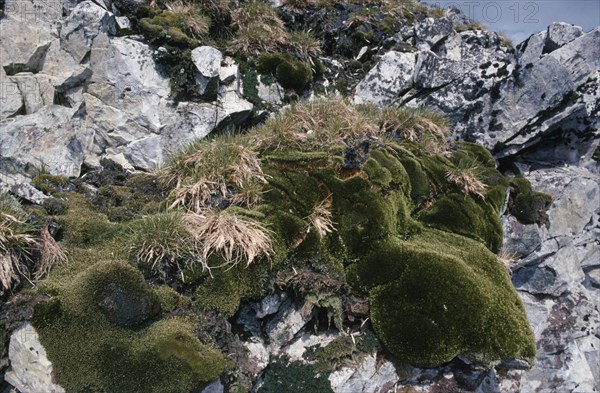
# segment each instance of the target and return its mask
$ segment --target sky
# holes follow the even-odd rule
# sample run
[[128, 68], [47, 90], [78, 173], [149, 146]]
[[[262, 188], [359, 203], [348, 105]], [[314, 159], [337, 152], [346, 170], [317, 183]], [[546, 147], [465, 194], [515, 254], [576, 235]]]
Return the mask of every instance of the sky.
[[444, 8], [451, 5], [459, 9], [473, 19], [484, 24], [491, 30], [504, 34], [517, 44], [533, 34], [546, 29], [549, 24], [556, 21], [566, 22], [581, 26], [586, 32], [600, 25], [600, 0], [464, 0], [420, 0], [424, 3], [438, 5]]

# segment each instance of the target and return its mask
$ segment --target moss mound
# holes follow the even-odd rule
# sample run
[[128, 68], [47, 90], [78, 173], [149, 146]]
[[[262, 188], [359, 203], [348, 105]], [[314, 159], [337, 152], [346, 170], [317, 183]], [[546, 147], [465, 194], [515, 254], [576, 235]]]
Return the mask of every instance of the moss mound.
[[[194, 333], [197, 326], [185, 317], [202, 320], [201, 312], [210, 311], [229, 318], [237, 312], [242, 301], [261, 298], [277, 286], [289, 288], [325, 310], [338, 328], [343, 324], [342, 295], [368, 296], [373, 330], [385, 347], [401, 361], [420, 366], [437, 366], [462, 353], [482, 366], [503, 358], [534, 358], [536, 344], [521, 302], [506, 271], [494, 254], [503, 242], [499, 216], [510, 190], [513, 209], [521, 193], [533, 194], [527, 181], [519, 179], [511, 185], [494, 167], [493, 157], [483, 148], [465, 143], [448, 147], [443, 124], [436, 124], [436, 115], [383, 111], [371, 106], [353, 106], [343, 101], [326, 100], [297, 104], [246, 135], [217, 137], [197, 143], [177, 156], [159, 174], [172, 213], [159, 213], [132, 224], [114, 224], [84, 201], [82, 195], [68, 195], [68, 211], [57, 218], [63, 225], [71, 263], [52, 272], [39, 291], [51, 296], [51, 301], [36, 309], [35, 321], [61, 384], [71, 391], [160, 392], [187, 392], [218, 376], [224, 366], [221, 354], [198, 341]], [[329, 389], [319, 380], [308, 382], [298, 376], [319, 373], [315, 368], [296, 368], [277, 363], [265, 375], [265, 391], [284, 391], [280, 382], [290, 377], [297, 388]], [[260, 252], [247, 240], [232, 261], [231, 239], [241, 238], [226, 223], [253, 222], [256, 233], [269, 238], [269, 252]], [[131, 252], [131, 239], [157, 240], [165, 223], [159, 219], [166, 214], [183, 226], [180, 234], [146, 250], [152, 255]], [[134, 266], [144, 266], [144, 262], [168, 263], [174, 268], [160, 271], [151, 278], [166, 283], [194, 300], [163, 286], [151, 289]], [[164, 250], [173, 251], [187, 235], [195, 244], [171, 262]], [[477, 186], [459, 184], [450, 177], [467, 170], [466, 179]], [[206, 249], [210, 237], [222, 246]], [[156, 223], [150, 233], [142, 223]], [[164, 312], [177, 313], [178, 318], [166, 318]], [[214, 233], [205, 223], [213, 219]]]
[[195, 325], [181, 318], [168, 318], [152, 322], [152, 318], [156, 318], [160, 309], [159, 296], [145, 282], [140, 272], [125, 262], [107, 261], [94, 264], [73, 277], [72, 281], [63, 285], [54, 287], [54, 297], [48, 302], [37, 305], [34, 314], [34, 323], [53, 363], [61, 385], [70, 392], [106, 391], [117, 392], [185, 392], [215, 379], [223, 369], [224, 363], [221, 353], [201, 343], [194, 334]]

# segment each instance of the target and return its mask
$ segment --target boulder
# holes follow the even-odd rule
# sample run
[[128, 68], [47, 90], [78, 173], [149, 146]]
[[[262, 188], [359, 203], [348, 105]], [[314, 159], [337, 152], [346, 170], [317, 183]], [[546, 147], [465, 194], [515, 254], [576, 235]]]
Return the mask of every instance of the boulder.
[[27, 171], [43, 165], [50, 173], [67, 176], [78, 176], [85, 157], [86, 147], [91, 143], [92, 135], [87, 129], [80, 127], [76, 109], [53, 105], [43, 107], [31, 115], [7, 119], [0, 121], [0, 156], [11, 157], [15, 165]]
[[218, 49], [208, 46], [201, 46], [191, 51], [192, 60], [196, 68], [196, 82], [198, 86], [198, 91], [201, 97], [209, 101], [215, 100], [218, 92], [221, 64], [223, 57], [222, 53]]
[[10, 339], [9, 350], [10, 367], [6, 372], [4, 377], [6, 381], [16, 388], [22, 393], [65, 393], [64, 389], [55, 383], [54, 378], [52, 363], [48, 360], [46, 352], [39, 340], [38, 334], [31, 324], [25, 323], [13, 331]]

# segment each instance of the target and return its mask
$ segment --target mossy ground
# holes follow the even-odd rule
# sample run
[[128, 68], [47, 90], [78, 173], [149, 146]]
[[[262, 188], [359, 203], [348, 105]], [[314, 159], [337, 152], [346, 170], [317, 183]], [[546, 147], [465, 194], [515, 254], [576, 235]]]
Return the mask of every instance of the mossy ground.
[[[70, 391], [93, 391], [110, 386], [112, 392], [188, 391], [216, 377], [223, 368], [223, 356], [195, 337], [195, 324], [186, 318], [189, 312], [216, 312], [231, 318], [244, 300], [259, 299], [277, 286], [289, 288], [323, 310], [338, 328], [345, 322], [340, 297], [348, 293], [369, 298], [372, 326], [377, 337], [399, 361], [420, 366], [437, 366], [462, 353], [480, 365], [504, 358], [534, 358], [536, 345], [521, 302], [506, 271], [493, 254], [503, 242], [499, 214], [510, 182], [494, 169], [493, 157], [483, 149], [471, 144], [458, 144], [441, 155], [389, 129], [381, 111], [371, 107], [354, 107], [343, 102], [323, 101], [295, 106], [256, 130], [238, 137], [229, 136], [201, 142], [176, 157], [166, 170], [182, 181], [166, 182], [164, 195], [177, 195], [177, 187], [204, 177], [223, 182], [225, 188], [211, 190], [198, 206], [170, 206], [174, 209], [206, 215], [207, 208], [250, 219], [268, 228], [273, 255], [259, 255], [247, 268], [242, 262], [228, 269], [201, 270], [184, 260], [202, 257], [193, 251], [183, 256], [178, 269], [150, 279], [172, 286], [149, 287], [137, 269], [139, 253], [130, 253], [131, 231], [140, 235], [135, 223], [112, 223], [80, 194], [65, 194], [70, 208], [56, 218], [63, 226], [63, 242], [69, 253], [70, 263], [51, 272], [38, 291], [51, 296], [50, 302], [38, 308], [35, 319], [60, 383]], [[232, 146], [242, 146], [253, 170], [246, 174], [260, 175], [260, 197], [250, 206], [235, 200], [231, 165], [200, 159], [205, 148], [211, 151], [221, 143], [226, 152]], [[97, 304], [109, 304], [101, 297], [106, 286], [130, 289], [129, 298], [143, 299], [148, 304], [160, 304], [162, 310], [122, 327], [115, 316]], [[481, 168], [481, 180], [487, 187], [483, 195], [463, 194], [447, 178], [447, 173], [468, 160]], [[271, 366], [264, 389], [282, 389], [282, 376], [295, 374], [296, 381], [284, 388], [318, 385], [315, 389], [327, 389], [320, 379], [297, 381], [299, 375], [320, 373], [313, 367], [294, 369], [281, 362]], [[513, 201], [523, 192], [532, 192], [524, 180], [513, 182]], [[225, 255], [216, 251], [203, 265], [215, 266], [224, 261]], [[322, 361], [337, 362], [337, 351]], [[305, 277], [311, 283], [301, 283], [293, 277]], [[167, 313], [188, 309], [171, 318]], [[222, 159], [234, 163], [236, 154]], [[194, 162], [193, 172], [183, 164]], [[221, 197], [215, 205], [212, 192]], [[342, 353], [351, 357], [354, 349]]]

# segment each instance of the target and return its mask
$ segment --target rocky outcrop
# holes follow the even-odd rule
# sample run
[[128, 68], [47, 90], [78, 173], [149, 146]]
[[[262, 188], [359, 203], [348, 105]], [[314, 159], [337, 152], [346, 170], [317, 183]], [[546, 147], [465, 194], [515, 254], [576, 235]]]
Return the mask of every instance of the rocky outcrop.
[[497, 158], [509, 156], [541, 142], [548, 145], [566, 142], [565, 146], [556, 146], [554, 154], [557, 158], [574, 163], [589, 150], [589, 143], [580, 143], [597, 137], [600, 100], [598, 77], [598, 60], [600, 56], [600, 27], [584, 34], [580, 28], [562, 23], [551, 24], [547, 31], [532, 36], [512, 50], [501, 45], [497, 33], [474, 30], [458, 32], [448, 28], [448, 18], [433, 23], [430, 19], [412, 29], [405, 29], [399, 33], [403, 40], [411, 42], [419, 50], [415, 53], [387, 52], [356, 87], [355, 102], [370, 102], [380, 105], [398, 105], [421, 106], [435, 109], [447, 116], [453, 123], [455, 137], [478, 142], [495, 151]]
[[[12, 160], [12, 165], [1, 167], [3, 173], [13, 176], [17, 174], [28, 176], [33, 168], [44, 165], [52, 174], [78, 176], [83, 165], [98, 166], [100, 158], [109, 158], [129, 168], [150, 170], [164, 162], [170, 153], [208, 134], [215, 128], [237, 127], [247, 119], [254, 106], [242, 98], [239, 92], [219, 92], [219, 85], [241, 84], [241, 78], [233, 59], [221, 66], [222, 54], [217, 49], [205, 46], [196, 49], [192, 56], [196, 63], [198, 91], [206, 102], [176, 102], [171, 99], [170, 82], [165, 70], [154, 61], [155, 50], [137, 37], [116, 37], [118, 20], [111, 7], [85, 0], [73, 6], [57, 3], [60, 13], [50, 12], [47, 4], [38, 4], [33, 0], [30, 4], [26, 2], [7, 2], [5, 16], [0, 22], [3, 36], [0, 40], [0, 80], [2, 85], [0, 119], [0, 153]], [[28, 17], [29, 9], [36, 10], [36, 17]], [[62, 7], [67, 15], [62, 17]]]

